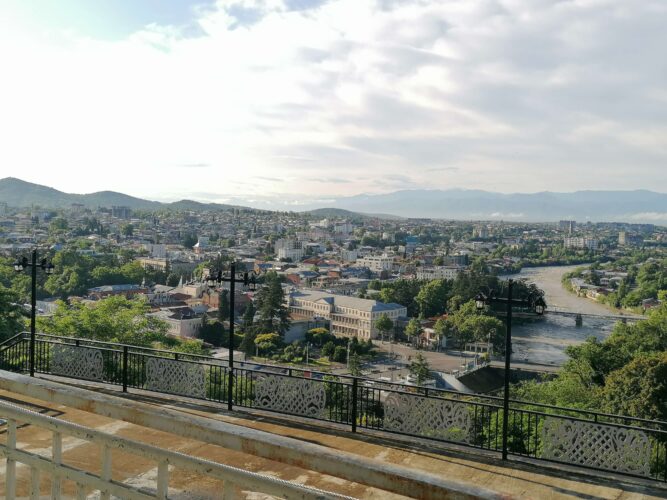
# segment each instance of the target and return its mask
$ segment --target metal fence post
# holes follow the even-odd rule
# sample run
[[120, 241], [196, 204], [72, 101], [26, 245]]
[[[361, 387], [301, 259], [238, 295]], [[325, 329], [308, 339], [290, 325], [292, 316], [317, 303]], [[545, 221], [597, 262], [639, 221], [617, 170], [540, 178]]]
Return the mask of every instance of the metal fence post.
[[123, 348], [122, 367], [122, 374], [123, 392], [127, 392], [128, 382], [128, 346], [124, 344]]
[[351, 422], [352, 428], [352, 432], [356, 432], [357, 428], [357, 402], [358, 384], [358, 380], [355, 376], [352, 383], [352, 408], [351, 412], [352, 424]]

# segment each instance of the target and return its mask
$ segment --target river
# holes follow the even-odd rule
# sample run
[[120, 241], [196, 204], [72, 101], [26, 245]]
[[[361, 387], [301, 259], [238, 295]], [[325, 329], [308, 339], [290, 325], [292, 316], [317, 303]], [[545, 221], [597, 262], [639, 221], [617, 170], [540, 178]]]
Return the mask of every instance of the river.
[[[601, 340], [609, 336], [616, 321], [609, 319], [584, 317], [582, 326], [576, 327], [574, 318], [546, 314], [542, 319], [522, 324], [513, 324], [512, 334], [513, 340], [513, 361], [561, 366], [568, 358], [564, 351], [567, 346], [583, 343], [588, 337], [593, 336]], [[613, 314], [606, 307], [589, 299], [578, 297], [563, 288], [561, 282], [562, 275], [581, 266], [551, 266], [543, 267], [524, 268], [521, 272], [510, 277], [516, 279], [524, 279], [535, 284], [545, 292], [545, 299], [548, 305], [580, 313], [604, 315]]]

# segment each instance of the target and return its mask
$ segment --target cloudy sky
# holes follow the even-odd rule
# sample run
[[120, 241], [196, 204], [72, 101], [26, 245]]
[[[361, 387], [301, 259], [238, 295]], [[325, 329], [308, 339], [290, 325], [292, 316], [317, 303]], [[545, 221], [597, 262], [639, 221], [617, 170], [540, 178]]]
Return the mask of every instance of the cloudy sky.
[[0, 15], [0, 177], [13, 176], [76, 193], [110, 189], [159, 200], [190, 198], [212, 201], [278, 199], [288, 204], [301, 200], [419, 188], [473, 188], [504, 192], [571, 191], [582, 189], [650, 189], [667, 193], [667, 3], [663, 0], [459, 0], [223, 0], [208, 3], [197, 0], [1, 0]]

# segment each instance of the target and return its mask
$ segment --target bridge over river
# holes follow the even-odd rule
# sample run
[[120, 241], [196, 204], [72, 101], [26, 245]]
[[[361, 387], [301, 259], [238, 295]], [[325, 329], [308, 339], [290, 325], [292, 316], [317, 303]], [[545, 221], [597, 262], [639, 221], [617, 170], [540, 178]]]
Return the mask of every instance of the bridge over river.
[[[517, 275], [510, 276], [516, 279], [522, 279], [535, 284], [545, 292], [545, 299], [548, 305], [546, 313], [540, 320], [517, 322], [513, 328], [513, 361], [541, 365], [561, 366], [568, 358], [564, 350], [569, 346], [579, 344], [592, 337], [602, 340], [609, 336], [615, 324], [620, 321], [635, 322], [646, 318], [633, 314], [622, 314], [596, 301], [578, 296], [564, 289], [561, 282], [562, 276], [580, 266], [559, 266], [526, 268]], [[524, 314], [517, 312], [513, 316], [517, 318], [535, 319], [535, 314]]]
[[566, 309], [556, 305], [549, 305], [546, 311], [547, 314], [578, 318], [593, 318], [604, 319], [627, 322], [628, 321], [640, 321], [645, 319], [647, 317], [630, 313], [626, 314], [616, 314], [612, 313], [606, 314], [589, 313]]

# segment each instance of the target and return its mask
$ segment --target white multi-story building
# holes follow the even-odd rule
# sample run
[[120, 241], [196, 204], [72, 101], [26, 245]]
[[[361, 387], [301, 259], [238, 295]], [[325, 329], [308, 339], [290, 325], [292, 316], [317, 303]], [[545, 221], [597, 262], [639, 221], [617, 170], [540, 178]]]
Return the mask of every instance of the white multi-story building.
[[357, 259], [355, 265], [359, 267], [367, 267], [372, 271], [378, 273], [384, 271], [391, 271], [393, 268], [394, 258], [385, 254], [378, 256], [370, 255]]
[[335, 335], [358, 338], [360, 340], [365, 340], [377, 338], [379, 333], [375, 327], [376, 321], [385, 313], [394, 323], [398, 318], [407, 316], [407, 307], [394, 303], [384, 303], [372, 300], [308, 290], [292, 290], [286, 296], [290, 313], [295, 319], [309, 319], [318, 317], [328, 319], [330, 323], [331, 332]]
[[352, 250], [342, 249], [340, 252], [340, 257], [343, 262], [352, 262], [356, 261], [358, 257], [358, 253], [356, 249]]
[[416, 271], [416, 278], [420, 280], [426, 280], [443, 279], [452, 280], [456, 278], [459, 274], [465, 270], [465, 268], [458, 266], [434, 266], [436, 267], [421, 268]]
[[276, 253], [278, 260], [289, 259], [294, 262], [297, 262], [303, 259], [304, 253], [304, 246], [303, 241], [292, 239], [277, 239], [274, 245], [274, 250]]
[[564, 239], [564, 248], [575, 248], [582, 249], [597, 250], [598, 246], [598, 240], [596, 239], [584, 237], [569, 237]]

